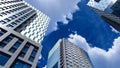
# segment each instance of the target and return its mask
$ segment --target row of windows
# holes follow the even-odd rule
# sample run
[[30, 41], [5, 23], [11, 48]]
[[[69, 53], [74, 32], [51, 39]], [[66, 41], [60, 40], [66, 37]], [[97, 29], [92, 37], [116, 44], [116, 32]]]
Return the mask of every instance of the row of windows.
[[2, 41], [0, 43], [0, 48], [4, 48], [13, 38], [13, 36], [9, 36], [7, 37]]
[[[16, 37], [17, 38], [19, 39], [14, 43], [14, 44], [8, 51], [12, 53], [14, 53], [20, 46], [23, 41], [23, 40], [11, 34], [12, 35], [7, 36], [5, 39], [0, 42], [0, 47], [3, 48], [4, 48], [5, 44], [6, 45], [10, 42], [11, 42], [12, 39]], [[27, 43], [23, 48], [18, 57], [19, 57], [19, 56], [23, 58], [28, 51], [28, 48], [29, 50], [30, 46], [33, 46], [34, 47], [31, 54], [28, 59], [28, 61], [34, 62], [34, 60], [38, 50], [38, 47], [35, 46], [29, 43]], [[11, 67], [9, 68], [29, 68], [32, 66], [30, 65], [25, 63], [19, 60], [15, 60], [15, 61]], [[0, 66], [4, 66], [9, 59], [11, 57], [8, 55], [4, 54], [0, 52]], [[3, 61], [2, 62], [2, 60], [3, 60]], [[19, 67], [19, 65], [20, 65], [20, 66]]]
[[2, 7], [1, 6], [0, 11], [5, 10], [12, 8], [18, 7], [19, 6], [24, 5], [24, 3], [20, 3], [18, 4], [13, 5]]
[[24, 8], [28, 7], [29, 6], [25, 5], [20, 7], [12, 9], [11, 10], [0, 13], [1, 18], [2, 17], [8, 14], [15, 12]]
[[[0, 42], [0, 48], [3, 48], [14, 38], [16, 37], [14, 35], [10, 35], [8, 36], [4, 39], [4, 40]], [[18, 46], [18, 43], [19, 43], [24, 40], [21, 40], [23, 39], [18, 38], [18, 42], [17, 41], [14, 45], [14, 46]]]
[[2, 36], [5, 32], [6, 34], [6, 31], [0, 28], [0, 36]]
[[9, 50], [9, 52], [13, 53], [17, 50], [20, 45], [21, 45], [22, 41], [18, 40]]
[[20, 1], [16, 0], [13, 0], [15, 1], [12, 1], [0, 2], [0, 5], [5, 4], [13, 3], [18, 2]]
[[[29, 11], [33, 8], [29, 8], [25, 10], [16, 14], [5, 19], [0, 21], [1, 24], [4, 24], [11, 21], [12, 20], [24, 14], [28, 11]], [[18, 20], [18, 22], [19, 22], [19, 21]]]
[[16, 26], [17, 24], [21, 23], [21, 21], [25, 20], [27, 18], [36, 11], [34, 10], [29, 13], [20, 18], [14, 22], [12, 22], [12, 23], [7, 25], [8, 28], [12, 28]]
[[[19, 60], [15, 60], [15, 61], [10, 68], [31, 68], [31, 65]], [[0, 66], [4, 66], [7, 62], [9, 60], [10, 56], [1, 52], [0, 53]]]
[[[20, 57], [24, 58], [24, 57], [28, 50], [30, 46], [34, 46], [28, 43], [24, 46], [24, 47], [19, 55]], [[32, 62], [33, 62], [35, 57], [38, 50], [37, 46], [36, 48], [35, 46], [28, 60]]]

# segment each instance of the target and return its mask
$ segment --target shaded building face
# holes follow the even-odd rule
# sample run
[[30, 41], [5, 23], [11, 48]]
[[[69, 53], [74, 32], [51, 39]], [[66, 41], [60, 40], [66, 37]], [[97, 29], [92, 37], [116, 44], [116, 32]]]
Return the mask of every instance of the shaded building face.
[[30, 5], [25, 2], [21, 0], [1, 0], [0, 3], [0, 36], [0, 68], [2, 67], [3, 68], [36, 68], [36, 66], [38, 59], [39, 58], [42, 47], [39, 43], [42, 41], [48, 26], [49, 18], [49, 17], [36, 9]]
[[120, 4], [120, 0], [116, 0], [118, 1], [110, 8], [114, 11], [111, 13], [117, 16], [120, 17], [120, 6], [119, 8]]

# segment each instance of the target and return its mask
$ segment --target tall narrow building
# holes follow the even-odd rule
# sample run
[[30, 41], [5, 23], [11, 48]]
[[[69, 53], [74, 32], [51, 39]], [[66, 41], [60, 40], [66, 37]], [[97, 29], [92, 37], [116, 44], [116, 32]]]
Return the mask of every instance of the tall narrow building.
[[120, 17], [115, 16], [115, 15], [105, 12], [95, 8], [91, 7], [95, 12], [101, 16], [102, 19], [103, 17], [103, 21], [104, 20], [118, 31], [120, 31]]
[[77, 46], [65, 39], [61, 40], [59, 40], [51, 50], [49, 53], [48, 59], [47, 68], [93, 68], [92, 63], [91, 63], [88, 55], [84, 50]]
[[0, 0], [0, 68], [36, 68], [36, 65], [38, 61], [42, 47], [40, 44], [43, 39], [44, 36], [47, 29], [50, 18], [49, 17], [25, 2], [21, 0]]

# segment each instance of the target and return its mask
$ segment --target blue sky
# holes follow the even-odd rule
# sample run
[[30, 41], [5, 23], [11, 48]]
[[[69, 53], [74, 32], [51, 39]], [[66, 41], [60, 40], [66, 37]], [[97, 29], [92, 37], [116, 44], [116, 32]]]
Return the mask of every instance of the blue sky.
[[25, 0], [47, 15], [50, 16], [51, 20], [49, 25], [47, 33], [42, 43], [43, 47], [42, 54], [42, 58], [38, 64], [39, 67], [46, 65], [48, 53], [49, 51], [57, 41], [61, 38], [66, 38], [77, 45], [86, 50], [89, 55], [92, 62], [95, 68], [116, 68], [120, 67], [120, 60], [118, 56], [120, 56], [120, 37], [120, 33], [117, 31], [106, 22], [103, 20], [92, 10], [86, 5], [87, 1], [85, 0], [47, 0]]

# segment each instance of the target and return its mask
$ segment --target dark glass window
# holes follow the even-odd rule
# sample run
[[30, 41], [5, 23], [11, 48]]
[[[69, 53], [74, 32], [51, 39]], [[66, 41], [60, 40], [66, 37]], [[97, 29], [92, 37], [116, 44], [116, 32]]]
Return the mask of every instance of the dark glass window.
[[26, 44], [24, 48], [22, 50], [19, 56], [22, 57], [24, 57], [29, 48], [30, 45], [28, 44]]
[[4, 43], [5, 42], [9, 43], [13, 38], [9, 36], [8, 37], [4, 39]]
[[22, 51], [19, 56], [22, 57], [26, 56], [25, 55], [24, 51], [23, 53]]
[[10, 56], [7, 55], [1, 52], [0, 53], [0, 65], [3, 66], [5, 65], [8, 60], [9, 60]]
[[5, 46], [6, 44], [2, 42], [0, 42], [0, 48], [6, 47]]
[[32, 62], [34, 61], [34, 57], [32, 56], [30, 56], [28, 60]]
[[12, 47], [13, 48], [10, 48], [9, 52], [13, 53], [17, 50], [16, 49]]
[[17, 41], [12, 48], [11, 47], [9, 51], [12, 53], [14, 53], [20, 45], [21, 43], [21, 41]]
[[6, 22], [2, 20], [0, 22], [1, 24], [5, 24]]
[[9, 68], [31, 68], [31, 65], [26, 63], [19, 60], [15, 60], [17, 61]]
[[6, 31], [0, 28], [0, 36], [2, 36], [5, 32], [6, 34]]
[[35, 57], [38, 50], [37, 46], [36, 48], [35, 46], [29, 58], [29, 61], [33, 62]]
[[36, 56], [37, 51], [33, 50], [31, 55], [34, 57]]

